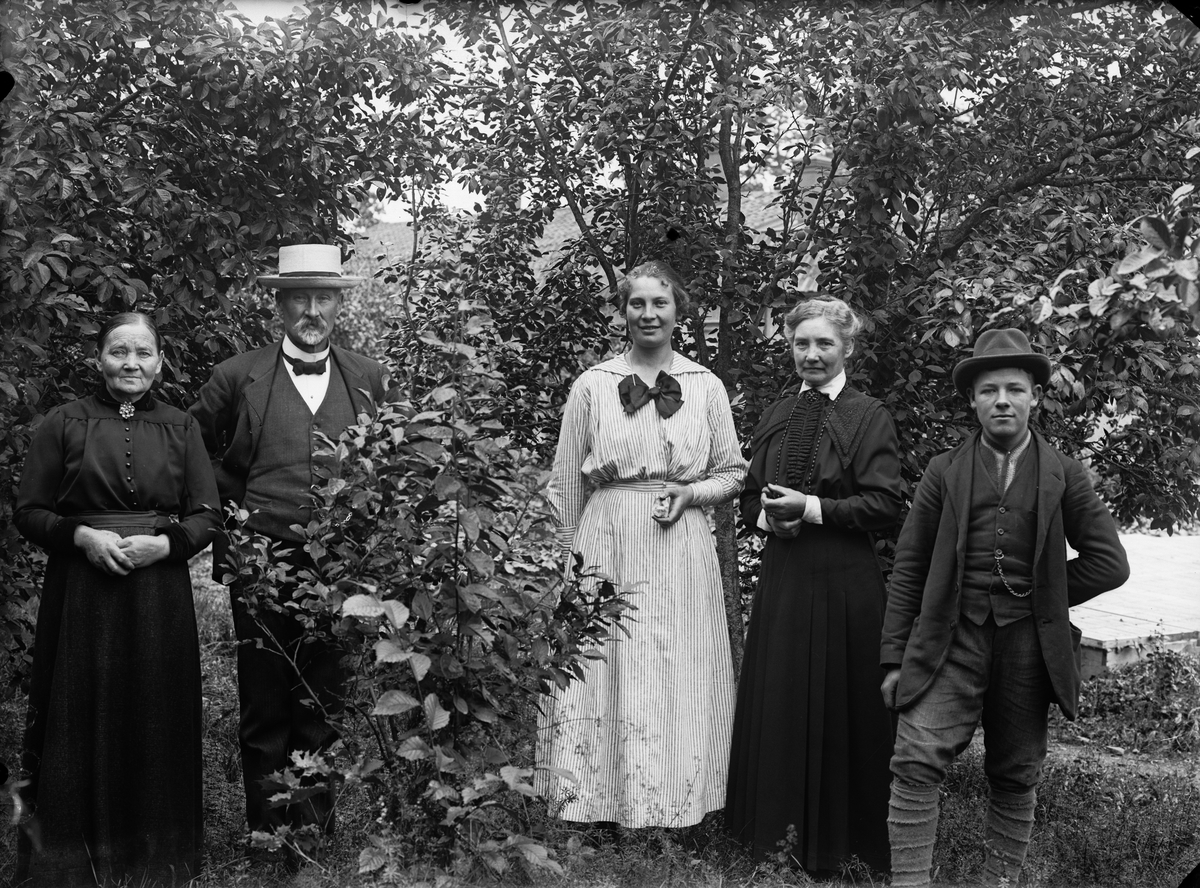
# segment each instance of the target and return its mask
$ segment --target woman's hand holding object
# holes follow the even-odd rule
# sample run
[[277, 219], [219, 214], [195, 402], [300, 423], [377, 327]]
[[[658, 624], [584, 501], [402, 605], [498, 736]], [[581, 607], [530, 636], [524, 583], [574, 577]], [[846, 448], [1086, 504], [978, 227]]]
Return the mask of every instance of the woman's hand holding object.
[[661, 526], [666, 527], [673, 525], [682, 515], [694, 500], [694, 492], [690, 485], [668, 484], [658, 496], [651, 515]]
[[802, 492], [780, 485], [768, 483], [761, 493], [760, 500], [769, 527], [774, 534], [782, 538], [794, 538], [800, 533], [808, 497]]

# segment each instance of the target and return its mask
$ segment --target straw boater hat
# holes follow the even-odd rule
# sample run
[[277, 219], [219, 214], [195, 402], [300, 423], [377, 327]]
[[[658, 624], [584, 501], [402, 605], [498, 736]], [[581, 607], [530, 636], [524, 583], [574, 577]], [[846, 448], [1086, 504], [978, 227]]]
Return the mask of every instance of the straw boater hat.
[[364, 277], [342, 275], [340, 247], [336, 245], [314, 244], [299, 244], [279, 247], [279, 274], [259, 276], [256, 281], [264, 287], [278, 289], [315, 288], [344, 289], [364, 282]]
[[979, 336], [975, 344], [972, 357], [961, 360], [953, 369], [952, 378], [956, 388], [962, 395], [969, 396], [971, 386], [976, 376], [982, 371], [1002, 368], [1014, 368], [1027, 370], [1032, 374], [1036, 384], [1044, 386], [1049, 382], [1052, 366], [1049, 358], [1044, 355], [1034, 352], [1025, 334], [1019, 330], [1006, 328], [986, 331]]

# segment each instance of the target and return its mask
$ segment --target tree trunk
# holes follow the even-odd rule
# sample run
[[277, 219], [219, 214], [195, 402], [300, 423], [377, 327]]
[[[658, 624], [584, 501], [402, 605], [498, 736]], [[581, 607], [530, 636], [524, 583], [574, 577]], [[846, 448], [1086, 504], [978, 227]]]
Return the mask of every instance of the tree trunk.
[[736, 503], [725, 503], [715, 509], [716, 540], [718, 557], [721, 569], [728, 628], [735, 678], [740, 675], [744, 652], [744, 618], [741, 603], [736, 525]]

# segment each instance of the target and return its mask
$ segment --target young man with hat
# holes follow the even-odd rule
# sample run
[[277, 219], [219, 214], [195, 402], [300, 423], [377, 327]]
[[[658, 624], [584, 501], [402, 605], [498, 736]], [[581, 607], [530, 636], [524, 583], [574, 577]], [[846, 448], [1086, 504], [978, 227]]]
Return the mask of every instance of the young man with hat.
[[[1078, 631], [1069, 621], [1068, 609], [1124, 583], [1130, 571], [1112, 516], [1093, 490], [1084, 467], [1029, 429], [1029, 418], [1052, 374], [1049, 358], [1034, 352], [1021, 330], [997, 329], [980, 334], [972, 355], [954, 367], [953, 382], [975, 410], [981, 428], [957, 448], [933, 458], [920, 483], [898, 541], [883, 628], [880, 663], [887, 672], [881, 688], [886, 705], [899, 712], [888, 823], [894, 886], [928, 886], [938, 817], [938, 790], [948, 765], [967, 747], [980, 721], [984, 730], [985, 769], [990, 789], [986, 826], [984, 884], [1017, 884], [1034, 820], [1035, 796], [1047, 750], [1049, 706], [1055, 702], [1069, 719], [1076, 715], [1080, 680]], [[1079, 554], [1068, 561], [1068, 542]]]
[[[337, 245], [301, 244], [279, 248], [279, 275], [258, 277], [258, 283], [275, 290], [276, 308], [286, 334], [282, 341], [226, 360], [216, 367], [192, 408], [214, 463], [222, 504], [232, 501], [249, 512], [247, 528], [291, 549], [282, 559], [298, 567], [315, 567], [304, 549], [304, 536], [292, 525], [306, 526], [311, 513], [311, 489], [317, 479], [319, 433], [334, 440], [363, 413], [372, 414], [385, 395], [384, 370], [378, 362], [330, 343], [346, 290], [364, 279], [342, 275], [340, 249]], [[288, 807], [269, 807], [270, 791], [261, 786], [262, 779], [288, 765], [292, 751], [313, 752], [327, 749], [338, 736], [326, 716], [340, 712], [344, 673], [338, 650], [325, 632], [311, 633], [290, 612], [249, 604], [234, 581], [231, 596], [238, 647], [240, 714], [239, 736], [250, 831], [313, 825], [318, 834], [333, 831], [333, 791], [329, 788]], [[214, 548], [214, 579], [223, 580], [228, 542], [223, 537]], [[276, 590], [277, 603], [285, 605], [298, 591], [295, 585]]]

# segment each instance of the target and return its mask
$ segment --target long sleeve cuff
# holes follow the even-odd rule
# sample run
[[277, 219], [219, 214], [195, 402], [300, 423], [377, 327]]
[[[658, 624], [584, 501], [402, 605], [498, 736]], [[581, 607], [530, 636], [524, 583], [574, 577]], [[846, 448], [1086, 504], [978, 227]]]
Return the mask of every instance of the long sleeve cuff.
[[170, 547], [170, 553], [165, 560], [172, 561], [186, 561], [189, 545], [187, 533], [181, 524], [173, 523], [167, 527], [158, 529], [157, 535], [167, 536]]
[[805, 523], [823, 524], [823, 520], [820, 497], [812, 495], [806, 495], [805, 511], [802, 518]]
[[688, 486], [692, 489], [693, 495], [692, 507], [705, 507], [721, 504], [737, 496], [741, 489], [742, 481], [740, 476], [731, 483], [730, 479], [719, 476], [715, 476], [691, 482]]
[[83, 521], [73, 517], [61, 517], [55, 522], [50, 535], [50, 547], [55, 550], [68, 550], [74, 547], [74, 533], [78, 527], [84, 525]]

